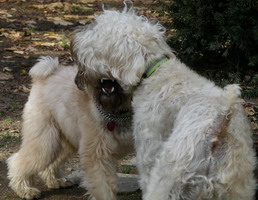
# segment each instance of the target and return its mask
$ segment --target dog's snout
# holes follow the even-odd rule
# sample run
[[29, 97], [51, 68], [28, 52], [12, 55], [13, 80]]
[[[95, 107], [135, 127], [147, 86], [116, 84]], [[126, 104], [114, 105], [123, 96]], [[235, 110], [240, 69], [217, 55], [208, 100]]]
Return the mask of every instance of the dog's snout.
[[115, 92], [116, 88], [116, 83], [117, 85], [116, 81], [115, 81], [111, 79], [109, 79], [103, 78], [102, 80], [101, 78], [100, 84], [101, 82], [101, 87], [102, 91], [104, 94], [109, 96], [110, 95]]

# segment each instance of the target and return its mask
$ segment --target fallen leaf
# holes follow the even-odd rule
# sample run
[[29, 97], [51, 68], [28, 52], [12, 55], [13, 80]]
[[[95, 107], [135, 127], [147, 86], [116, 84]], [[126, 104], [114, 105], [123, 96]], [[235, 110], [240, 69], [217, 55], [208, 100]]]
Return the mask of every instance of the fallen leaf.
[[13, 31], [3, 30], [6, 32], [2, 32], [0, 35], [0, 36], [4, 36], [4, 37], [16, 40], [21, 38], [22, 37], [21, 32], [17, 32], [12, 30]]
[[40, 5], [28, 5], [27, 8], [32, 8], [40, 10], [46, 9], [50, 10], [54, 10], [59, 9], [64, 7], [63, 3], [61, 2], [57, 2], [48, 4]]
[[[13, 22], [16, 21], [16, 19], [8, 19], [8, 18], [6, 19], [6, 22]], [[11, 17], [7, 15], [7, 17]], [[11, 16], [12, 17], [12, 16]]]
[[12, 8], [9, 10], [16, 12], [18, 10], [16, 8]]
[[14, 51], [18, 49], [15, 47], [8, 47], [10, 48], [6, 48], [3, 50], [10, 51]]
[[14, 56], [5, 56], [2, 58], [9, 59], [13, 57]]
[[70, 13], [72, 10], [70, 4], [66, 2], [64, 2], [64, 8], [63, 9], [65, 13]]
[[42, 38], [38, 38], [34, 37], [30, 39], [33, 41], [40, 41], [41, 39]]
[[80, 16], [78, 15], [64, 15], [64, 17], [63, 15], [64, 19], [69, 20], [78, 20]]
[[64, 37], [64, 35], [55, 33], [53, 32], [49, 32], [47, 33], [46, 33], [42, 36], [49, 38], [59, 40]]
[[47, 20], [52, 22], [57, 25], [61, 25], [65, 26], [69, 25], [73, 25], [73, 23], [71, 22], [66, 21], [59, 17], [47, 17]]
[[4, 32], [0, 34], [0, 36], [2, 36], [8, 38], [9, 38], [9, 36], [10, 34], [6, 32]]
[[83, 3], [93, 3], [97, 1], [95, 0], [78, 0], [78, 2]]
[[3, 72], [11, 72], [13, 70], [8, 67], [4, 67], [3, 70]]
[[25, 52], [20, 50], [17, 50], [13, 51], [14, 53], [23, 55]]
[[52, 42], [44, 42], [40, 41], [38, 42], [34, 42], [33, 44], [37, 46], [45, 46], [50, 47], [51, 46], [55, 46], [56, 43]]
[[40, 10], [45, 8], [45, 5], [28, 5], [27, 8], [31, 8], [38, 9]]
[[0, 10], [0, 14], [3, 15], [9, 14], [8, 13], [8, 11], [6, 10]]
[[8, 131], [13, 134], [15, 133], [19, 133], [19, 130], [18, 129], [15, 129]]
[[62, 26], [74, 25], [72, 24], [74, 23], [63, 20], [59, 20], [61, 21], [54, 21], [53, 23], [57, 25], [64, 25]]
[[30, 91], [30, 89], [23, 85], [19, 86], [18, 90], [25, 93], [29, 93]]
[[33, 25], [37, 24], [37, 22], [33, 20], [29, 20], [25, 21], [21, 21], [22, 24], [25, 25]]
[[254, 130], [258, 130], [258, 124], [254, 122], [251, 122], [251, 125]]
[[251, 116], [255, 114], [255, 111], [253, 107], [245, 107], [245, 111], [247, 114], [247, 115]]
[[[27, 52], [32, 52], [37, 51], [37, 48], [36, 48], [32, 46], [28, 46], [26, 49]], [[27, 59], [28, 58], [30, 57], [28, 55], [26, 58], [26, 56], [23, 57]]]
[[257, 121], [257, 117], [253, 116], [252, 118], [251, 116], [251, 121]]
[[90, 19], [86, 19], [84, 20], [80, 20], [77, 22], [83, 25], [87, 24], [92, 21]]
[[21, 33], [19, 32], [13, 32], [10, 34], [10, 38], [13, 39], [17, 39], [21, 38]]
[[0, 80], [9, 80], [14, 78], [12, 74], [8, 73], [6, 73], [0, 72]]
[[59, 2], [54, 2], [56, 3], [51, 3], [47, 5], [47, 8], [51, 9], [62, 8], [64, 6], [63, 3]]
[[95, 19], [95, 16], [93, 15], [89, 15], [88, 14], [87, 19]]
[[28, 74], [27, 70], [23, 69], [20, 71], [20, 75], [24, 75], [22, 76], [27, 75], [28, 75]]

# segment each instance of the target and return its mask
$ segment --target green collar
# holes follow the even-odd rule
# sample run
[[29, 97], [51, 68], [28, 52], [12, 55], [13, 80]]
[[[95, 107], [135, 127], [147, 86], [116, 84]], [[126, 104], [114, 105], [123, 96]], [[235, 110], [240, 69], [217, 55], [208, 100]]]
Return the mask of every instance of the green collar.
[[169, 57], [166, 55], [161, 55], [163, 56], [153, 59], [147, 66], [145, 72], [143, 75], [143, 78], [147, 78], [150, 77], [153, 72], [165, 62], [169, 60]]
[[[145, 78], [146, 78], [150, 77], [153, 72], [165, 62], [169, 60], [169, 57], [166, 55], [161, 55], [163, 56], [153, 59], [147, 66], [145, 72], [142, 76], [142, 79]], [[141, 80], [139, 84], [138, 82], [138, 85], [132, 87], [132, 91], [135, 91], [141, 82], [143, 80]]]

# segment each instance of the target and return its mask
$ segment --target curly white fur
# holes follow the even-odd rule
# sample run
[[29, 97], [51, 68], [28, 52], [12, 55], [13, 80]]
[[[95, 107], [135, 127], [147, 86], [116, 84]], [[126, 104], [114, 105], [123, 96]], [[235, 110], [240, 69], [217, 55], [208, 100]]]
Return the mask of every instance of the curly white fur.
[[[133, 101], [134, 113], [134, 133], [141, 187], [144, 200], [250, 200], [254, 198], [255, 182], [253, 172], [255, 165], [255, 154], [253, 149], [252, 134], [250, 124], [245, 115], [241, 104], [240, 89], [238, 85], [229, 85], [223, 89], [218, 87], [214, 83], [195, 73], [178, 60], [166, 43], [164, 37], [164, 29], [159, 23], [153, 24], [144, 17], [138, 16], [132, 11], [125, 12], [105, 11], [102, 15], [98, 16], [95, 23], [77, 32], [72, 45], [74, 54], [81, 69], [85, 71], [89, 78], [98, 74], [117, 79], [123, 87], [127, 89], [140, 83], [135, 92]], [[170, 60], [161, 65], [148, 79], [141, 79], [147, 65], [152, 59], [164, 55], [168, 55]]]
[[[135, 85], [139, 82], [144, 71], [144, 67], [139, 66], [145, 66], [155, 55], [167, 52], [171, 55], [168, 47], [162, 38], [165, 30], [160, 24], [151, 25], [145, 17], [139, 17], [133, 14], [133, 11], [127, 12], [125, 10], [121, 13], [117, 11], [110, 11], [106, 10], [103, 15], [96, 16], [96, 24], [92, 24], [78, 31], [74, 36], [72, 43], [73, 51], [79, 65], [88, 67], [86, 69], [82, 67], [85, 70], [92, 70], [98, 74], [106, 75], [107, 77], [111, 76], [125, 85]], [[140, 23], [143, 26], [139, 26]]]
[[130, 129], [130, 122], [123, 123], [123, 126], [117, 126], [115, 130], [111, 133], [106, 127], [106, 122], [98, 111], [93, 99], [92, 95], [78, 89], [74, 82], [78, 69], [76, 66], [63, 66], [58, 64], [58, 58], [45, 57], [41, 57], [38, 63], [29, 71], [33, 79], [33, 83], [28, 102], [27, 102], [23, 113], [22, 142], [20, 150], [12, 155], [7, 161], [8, 167], [8, 177], [10, 180], [9, 186], [16, 192], [19, 197], [27, 199], [39, 198], [41, 192], [33, 186], [33, 177], [38, 173], [49, 188], [57, 188], [70, 186], [73, 184], [65, 179], [61, 178], [59, 172], [59, 165], [73, 153], [77, 151], [79, 154], [81, 166], [85, 173], [83, 181], [92, 200], [115, 200], [117, 191], [117, 178], [116, 173], [117, 159], [124, 155], [133, 149], [132, 136]]

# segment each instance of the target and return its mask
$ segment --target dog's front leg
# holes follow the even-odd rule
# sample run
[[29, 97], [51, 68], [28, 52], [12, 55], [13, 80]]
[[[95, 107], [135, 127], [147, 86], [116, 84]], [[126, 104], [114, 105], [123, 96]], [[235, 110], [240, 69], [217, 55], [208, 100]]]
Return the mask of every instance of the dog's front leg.
[[113, 139], [112, 134], [108, 134], [102, 130], [100, 130], [91, 134], [92, 137], [89, 137], [89, 134], [85, 134], [82, 139], [80, 146], [80, 160], [82, 167], [85, 172], [84, 183], [88, 191], [88, 194], [92, 200], [116, 200], [117, 188], [117, 177], [116, 172], [117, 160], [112, 156], [113, 148], [114, 144], [116, 143]]
[[154, 131], [148, 128], [142, 130], [140, 126], [135, 126], [134, 132], [135, 138], [136, 157], [137, 159], [137, 170], [138, 168], [140, 178], [139, 182], [143, 195], [146, 191], [146, 188], [150, 181], [150, 173], [154, 165], [156, 156], [158, 155], [161, 148], [162, 143], [161, 138], [158, 134], [152, 132]]
[[[186, 166], [188, 166], [190, 161], [188, 161], [191, 156], [192, 152], [188, 149], [178, 140], [172, 140], [174, 141], [165, 142], [164, 141], [162, 149], [158, 155], [154, 157], [156, 157], [154, 165], [151, 172], [149, 176], [149, 181], [146, 186], [146, 190], [143, 194], [143, 200], [181, 200], [180, 195], [182, 191], [182, 184], [181, 177], [183, 180], [183, 174], [187, 171]], [[181, 150], [179, 152], [175, 152], [180, 149], [184, 149], [187, 151]]]
[[60, 188], [64, 188], [69, 187], [75, 184], [72, 180], [68, 180], [67, 178], [62, 177], [60, 172], [59, 168], [64, 161], [71, 155], [75, 152], [75, 150], [72, 145], [65, 140], [64, 139], [60, 139], [61, 146], [62, 146], [60, 151], [57, 155], [55, 161], [48, 166], [45, 170], [39, 173], [39, 174], [42, 179], [46, 184], [48, 188], [53, 188], [57, 189]]

